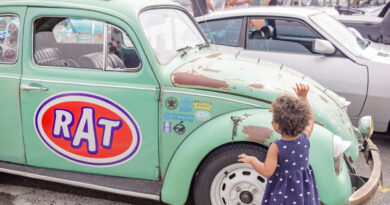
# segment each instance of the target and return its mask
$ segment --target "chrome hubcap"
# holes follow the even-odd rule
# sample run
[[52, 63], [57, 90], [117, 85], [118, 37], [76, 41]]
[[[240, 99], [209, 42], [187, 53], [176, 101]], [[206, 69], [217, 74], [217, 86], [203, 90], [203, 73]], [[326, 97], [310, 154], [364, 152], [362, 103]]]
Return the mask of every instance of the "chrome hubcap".
[[228, 166], [221, 170], [214, 178], [211, 187], [210, 195], [211, 201], [213, 205], [231, 205], [248, 204], [261, 204], [263, 194], [265, 190], [266, 178], [262, 176], [253, 169], [250, 165], [242, 163], [237, 163]]

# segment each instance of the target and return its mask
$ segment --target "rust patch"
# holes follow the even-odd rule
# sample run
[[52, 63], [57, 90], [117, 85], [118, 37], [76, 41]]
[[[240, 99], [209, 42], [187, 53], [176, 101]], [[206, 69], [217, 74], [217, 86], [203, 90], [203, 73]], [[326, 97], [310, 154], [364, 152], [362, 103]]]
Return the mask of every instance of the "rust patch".
[[348, 130], [351, 135], [355, 135], [354, 134], [352, 130], [350, 126], [348, 129]]
[[221, 72], [221, 70], [212, 69], [208, 68], [206, 68], [202, 70], [205, 71], [217, 73]]
[[253, 115], [246, 113], [243, 115], [243, 116], [247, 118]]
[[221, 53], [214, 53], [210, 55], [205, 58], [215, 58], [223, 54]]
[[227, 83], [225, 81], [213, 79], [196, 73], [196, 72], [189, 73], [181, 72], [173, 73], [173, 77], [172, 80], [174, 84], [185, 85], [196, 86], [214, 88], [221, 89], [228, 89], [229, 87]]
[[237, 87], [236, 86], [232, 86], [231, 89], [237, 89]]
[[263, 89], [264, 87], [264, 85], [260, 84], [252, 84], [248, 85], [248, 86], [259, 89]]
[[190, 61], [189, 63], [193, 63], [200, 59], [200, 57], [199, 57], [197, 58], [196, 58]]
[[248, 126], [244, 126], [242, 132], [248, 135], [248, 136], [246, 139], [246, 140], [255, 142], [259, 143], [264, 144], [267, 139], [270, 139], [271, 135], [273, 132], [274, 131], [270, 129], [265, 127], [255, 126], [252, 125]]
[[326, 103], [328, 103], [328, 100], [324, 97], [321, 95], [319, 95], [320, 99]]

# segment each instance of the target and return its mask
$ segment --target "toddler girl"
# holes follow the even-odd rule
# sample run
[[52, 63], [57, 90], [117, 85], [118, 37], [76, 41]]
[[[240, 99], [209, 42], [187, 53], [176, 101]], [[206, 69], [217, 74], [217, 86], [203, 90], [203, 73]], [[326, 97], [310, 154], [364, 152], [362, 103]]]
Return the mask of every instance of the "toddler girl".
[[264, 164], [255, 157], [243, 154], [239, 155], [239, 162], [249, 163], [257, 172], [268, 178], [265, 192], [263, 198], [262, 204], [266, 205], [270, 204], [315, 205], [320, 205], [320, 202], [314, 174], [308, 160], [310, 145], [309, 139], [313, 129], [314, 123], [314, 116], [307, 98], [309, 87], [303, 84], [297, 84], [294, 89], [299, 99], [288, 95], [284, 95], [280, 97], [272, 104], [273, 114], [273, 118], [272, 125], [275, 131], [282, 135], [281, 139], [274, 142], [270, 145]]

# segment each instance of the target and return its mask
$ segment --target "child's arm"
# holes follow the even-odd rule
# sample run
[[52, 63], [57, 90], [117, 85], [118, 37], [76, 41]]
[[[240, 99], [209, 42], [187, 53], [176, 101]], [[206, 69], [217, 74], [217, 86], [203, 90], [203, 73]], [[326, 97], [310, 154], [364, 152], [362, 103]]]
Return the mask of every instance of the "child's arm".
[[309, 90], [309, 86], [301, 83], [297, 83], [296, 86], [295, 88], [294, 86], [294, 91], [295, 91], [299, 99], [303, 101], [307, 106], [309, 111], [309, 117], [310, 117], [309, 121], [309, 125], [305, 128], [303, 132], [310, 138], [311, 134], [313, 130], [314, 124], [314, 114], [312, 110], [309, 102], [307, 98], [307, 94]]
[[250, 164], [257, 172], [264, 176], [268, 178], [274, 174], [278, 160], [278, 156], [279, 152], [277, 145], [274, 143], [272, 143], [268, 150], [265, 162], [264, 163], [259, 161], [256, 157], [252, 156], [247, 156], [246, 154], [242, 154], [238, 156], [238, 161]]

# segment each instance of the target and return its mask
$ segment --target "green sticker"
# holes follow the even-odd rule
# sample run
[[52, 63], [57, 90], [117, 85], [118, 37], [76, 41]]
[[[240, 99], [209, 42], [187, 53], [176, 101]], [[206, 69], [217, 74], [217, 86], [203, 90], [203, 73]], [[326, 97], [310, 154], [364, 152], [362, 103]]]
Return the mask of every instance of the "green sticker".
[[174, 110], [178, 107], [178, 103], [177, 99], [173, 97], [170, 97], [166, 99], [165, 104], [166, 108], [170, 110]]

